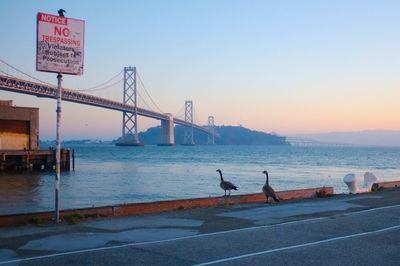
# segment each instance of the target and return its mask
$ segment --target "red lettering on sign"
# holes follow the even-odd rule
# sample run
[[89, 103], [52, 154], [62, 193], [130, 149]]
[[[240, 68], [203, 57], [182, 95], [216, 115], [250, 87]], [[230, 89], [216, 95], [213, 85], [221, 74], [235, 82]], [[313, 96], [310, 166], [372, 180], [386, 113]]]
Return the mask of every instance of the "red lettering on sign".
[[43, 13], [39, 13], [38, 16], [38, 20], [41, 21], [49, 23], [64, 25], [68, 25], [68, 20], [66, 17], [56, 16], [48, 14]]
[[60, 35], [60, 36], [62, 35], [66, 37], [68, 37], [70, 32], [68, 28], [64, 28], [55, 26], [54, 29], [54, 35]]

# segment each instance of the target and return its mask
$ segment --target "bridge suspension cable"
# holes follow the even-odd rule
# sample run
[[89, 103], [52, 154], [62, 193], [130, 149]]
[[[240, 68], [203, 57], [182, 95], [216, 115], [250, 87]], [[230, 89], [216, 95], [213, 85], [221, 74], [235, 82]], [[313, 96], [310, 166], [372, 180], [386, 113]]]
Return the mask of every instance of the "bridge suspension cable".
[[194, 117], [194, 121], [192, 121], [196, 124], [201, 124], [201, 120], [199, 118], [199, 116], [198, 116], [195, 108], [193, 108]]
[[[24, 72], [15, 67], [11, 65], [5, 61], [1, 59], [0, 58], [0, 62], [10, 68], [27, 77], [28, 77], [33, 80], [40, 82], [40, 83], [53, 86], [52, 84], [45, 82]], [[3, 73], [7, 76], [12, 76], [10, 77], [18, 78], [17, 76], [10, 74], [7, 72], [0, 70]]]
[[[0, 67], [0, 73], [2, 73], [6, 76], [18, 79], [28, 79], [33, 80], [45, 85], [49, 86], [54, 87], [54, 84], [49, 83], [39, 79], [13, 66], [0, 58], [0, 62], [3, 67]], [[74, 89], [74, 91], [81, 92], [92, 92], [103, 91], [107, 89], [111, 88], [121, 83], [124, 79], [122, 75], [123, 70], [104, 82], [88, 88], [82, 89]], [[155, 102], [149, 93], [145, 85], [138, 72], [137, 74], [138, 78], [143, 89], [148, 98], [149, 98], [150, 102], [154, 107], [153, 107], [147, 102], [143, 96], [138, 93], [138, 95], [141, 99], [141, 102], [148, 108], [153, 111], [157, 110], [161, 113], [165, 113], [161, 109]], [[116, 80], [120, 75], [121, 76], [117, 81], [113, 82], [112, 81]], [[13, 72], [15, 73], [10, 73], [10, 68]]]
[[152, 111], [154, 111], [154, 107], [153, 109], [145, 100], [141, 95], [139, 92], [140, 91], [136, 91], [138, 97], [139, 97], [141, 101], [138, 101], [138, 103], [143, 103], [146, 107]]
[[[138, 71], [137, 74], [137, 76], [139, 80], [142, 87], [152, 103], [156, 108], [159, 112], [164, 113], [154, 101], [148, 92], [145, 86], [143, 81], [142, 80], [140, 75]], [[153, 110], [152, 107], [151, 109]]]
[[181, 107], [174, 115], [174, 117], [178, 117], [179, 118], [184, 119], [184, 112], [185, 106], [183, 105], [181, 105]]
[[9, 77], [15, 78], [19, 78], [14, 75], [8, 73], [8, 72], [1, 70], [0, 71], [0, 72], [4, 74]]
[[75, 91], [91, 92], [104, 90], [112, 87], [122, 82], [123, 79], [121, 79], [117, 81], [104, 87], [102, 87], [95, 89], [75, 89]]
[[[123, 78], [122, 77], [117, 81], [111, 84], [107, 85], [105, 85], [109, 83], [115, 79], [120, 75], [121, 75], [123, 71], [121, 71], [105, 82], [102, 83], [95, 86], [84, 89], [75, 89], [75, 91], [80, 91], [87, 92], [104, 90], [114, 86], [121, 82], [122, 82]], [[5, 61], [1, 59], [0, 58], [0, 62], [6, 66], [19, 73], [31, 79], [50, 86], [54, 86], [55, 85], [41, 80], [31, 75], [30, 75], [23, 71], [11, 65]], [[1, 70], [0, 68], [0, 72], [6, 75], [11, 77], [18, 78], [20, 78], [15, 75], [11, 74], [7, 71]]]
[[117, 78], [117, 77], [123, 73], [123, 69], [122, 71], [115, 75], [111, 78], [104, 82], [95, 86], [84, 89], [76, 90], [77, 91], [87, 91], [85, 92], [97, 91], [104, 90], [113, 86], [114, 86], [123, 81], [123, 77], [121, 75], [121, 78], [117, 81], [111, 84], [107, 85], [105, 85], [109, 83], [112, 81]]

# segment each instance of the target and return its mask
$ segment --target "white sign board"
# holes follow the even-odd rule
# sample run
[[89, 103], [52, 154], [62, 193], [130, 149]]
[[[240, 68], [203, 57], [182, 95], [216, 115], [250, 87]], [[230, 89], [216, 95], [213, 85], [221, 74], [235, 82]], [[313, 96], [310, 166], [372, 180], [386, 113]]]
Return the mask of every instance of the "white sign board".
[[83, 74], [84, 50], [84, 33], [85, 21], [81, 20], [58, 16], [42, 13], [38, 13], [37, 18], [37, 43], [36, 66], [37, 71], [55, 72], [64, 74], [81, 75]]

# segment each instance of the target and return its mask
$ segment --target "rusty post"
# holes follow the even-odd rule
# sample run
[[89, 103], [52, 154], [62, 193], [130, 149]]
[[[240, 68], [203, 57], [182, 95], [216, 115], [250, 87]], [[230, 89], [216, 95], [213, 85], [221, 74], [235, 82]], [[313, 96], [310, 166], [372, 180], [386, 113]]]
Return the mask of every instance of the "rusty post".
[[74, 172], [75, 170], [75, 149], [72, 149], [72, 166]]

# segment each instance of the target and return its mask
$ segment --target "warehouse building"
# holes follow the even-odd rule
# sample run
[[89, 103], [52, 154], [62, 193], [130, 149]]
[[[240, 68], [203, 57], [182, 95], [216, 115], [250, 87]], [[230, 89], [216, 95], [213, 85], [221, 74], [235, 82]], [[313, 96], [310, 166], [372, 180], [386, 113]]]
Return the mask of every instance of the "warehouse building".
[[39, 150], [39, 108], [21, 107], [12, 106], [12, 101], [0, 101], [0, 150]]

